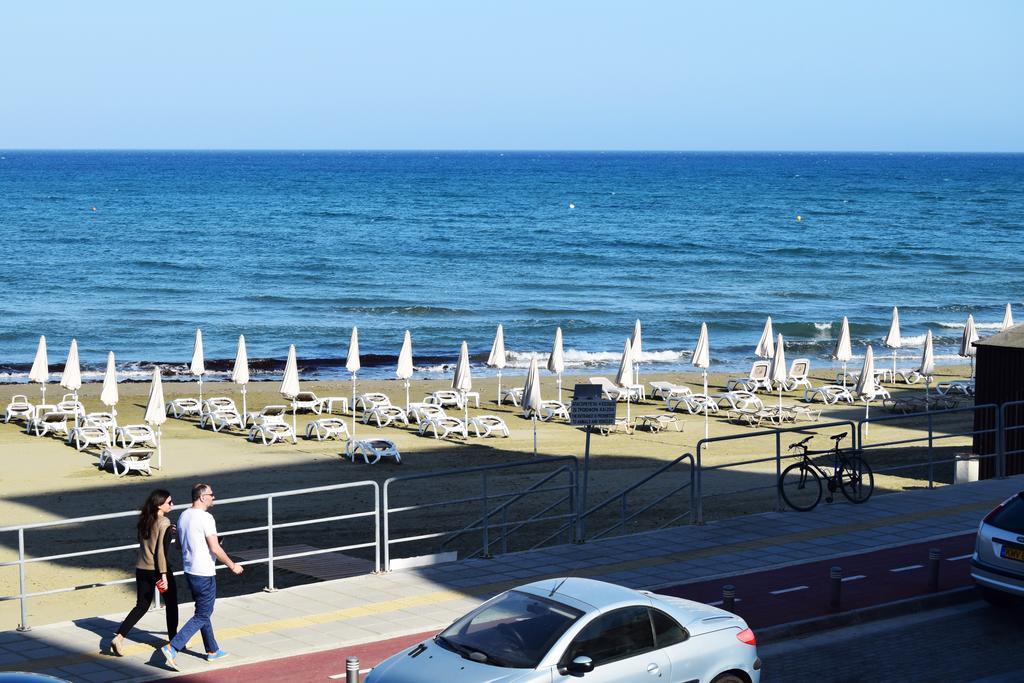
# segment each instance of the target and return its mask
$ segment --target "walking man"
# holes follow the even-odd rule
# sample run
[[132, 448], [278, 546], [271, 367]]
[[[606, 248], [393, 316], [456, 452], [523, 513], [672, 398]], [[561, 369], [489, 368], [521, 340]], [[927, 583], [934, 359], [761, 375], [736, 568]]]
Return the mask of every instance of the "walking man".
[[189, 640], [198, 630], [201, 634], [208, 662], [225, 657], [228, 653], [220, 649], [215, 638], [211, 620], [216, 597], [215, 563], [217, 559], [236, 575], [243, 573], [243, 567], [232, 561], [219, 544], [215, 520], [208, 510], [213, 506], [215, 498], [211, 485], [200, 483], [192, 486], [192, 506], [180, 515], [177, 525], [178, 539], [182, 554], [185, 575], [195, 602], [195, 614], [161, 650], [168, 666], [177, 671], [175, 659], [177, 653], [186, 647]]

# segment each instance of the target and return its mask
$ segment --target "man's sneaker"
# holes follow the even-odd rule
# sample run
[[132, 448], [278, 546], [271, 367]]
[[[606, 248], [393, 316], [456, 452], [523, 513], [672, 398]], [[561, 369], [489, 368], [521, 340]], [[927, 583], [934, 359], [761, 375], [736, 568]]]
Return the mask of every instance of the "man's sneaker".
[[222, 649], [218, 649], [215, 653], [207, 653], [207, 661], [210, 662], [218, 660], [228, 656], [230, 654]]
[[173, 647], [169, 643], [160, 649], [161, 654], [164, 656], [166, 665], [170, 668], [176, 671], [178, 670], [175, 660], [175, 657], [177, 653]]

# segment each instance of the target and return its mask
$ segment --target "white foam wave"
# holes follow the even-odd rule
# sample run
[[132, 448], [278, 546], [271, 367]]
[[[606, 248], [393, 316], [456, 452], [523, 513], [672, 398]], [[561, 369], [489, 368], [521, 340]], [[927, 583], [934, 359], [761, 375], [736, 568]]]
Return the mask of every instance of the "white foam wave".
[[[1002, 326], [1002, 322], [994, 322], [990, 323], [984, 322], [975, 322], [976, 329], [984, 329], [999, 330]], [[965, 326], [965, 321], [953, 322], [946, 321], [937, 323], [940, 327], [958, 329], [962, 330]]]
[[[593, 352], [566, 349], [564, 353], [566, 368], [577, 368], [602, 366], [619, 364], [622, 351]], [[661, 350], [642, 352], [639, 356], [638, 362], [642, 364], [647, 363], [672, 363], [691, 356], [692, 351]], [[507, 367], [516, 368], [527, 368], [532, 358], [536, 357], [539, 365], [544, 368], [551, 353], [526, 352], [509, 350], [507, 354]]]

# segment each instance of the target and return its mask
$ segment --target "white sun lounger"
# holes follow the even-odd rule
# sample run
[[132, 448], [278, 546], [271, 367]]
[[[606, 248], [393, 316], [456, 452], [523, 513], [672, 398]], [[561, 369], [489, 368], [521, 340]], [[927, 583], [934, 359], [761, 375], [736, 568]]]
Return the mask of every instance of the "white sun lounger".
[[435, 404], [421, 403], [410, 403], [408, 416], [413, 418], [416, 422], [418, 426], [428, 419], [445, 415], [444, 409]]
[[113, 446], [110, 434], [106, 427], [97, 424], [87, 419], [84, 423], [72, 429], [68, 437], [68, 441], [74, 445], [79, 452], [90, 446], [103, 446], [108, 448]]
[[804, 394], [804, 401], [810, 403], [819, 400], [823, 403], [831, 405], [841, 401], [851, 404], [855, 401], [852, 393], [849, 388], [833, 384], [831, 385], [824, 385], [811, 389], [805, 389]]
[[282, 422], [287, 411], [288, 407], [284, 405], [275, 404], [265, 406], [262, 410], [249, 412], [245, 417], [244, 423], [246, 427], [254, 425], [258, 423], [263, 417], [275, 418]]
[[811, 364], [809, 359], [803, 358], [793, 359], [786, 379], [782, 382], [784, 391], [792, 391], [802, 387], [806, 389], [813, 388], [808, 376]]
[[382, 457], [390, 457], [395, 459], [396, 463], [401, 464], [401, 455], [395, 443], [386, 439], [361, 439], [348, 441], [344, 453], [348, 457], [354, 462], [357, 455], [362, 455], [365, 464], [377, 464]]
[[385, 394], [377, 392], [367, 392], [356, 397], [353, 410], [362, 410], [364, 413], [378, 406], [388, 406], [392, 405], [391, 401]]
[[589, 384], [594, 384], [601, 387], [602, 397], [609, 400], [619, 401], [623, 401], [628, 399], [634, 401], [640, 400], [643, 394], [643, 385], [632, 385], [629, 387], [619, 387], [605, 377], [588, 377]]
[[84, 418], [86, 412], [83, 404], [79, 401], [69, 398], [58, 403], [56, 407], [56, 412], [62, 412], [73, 418], [77, 415], [80, 418]]
[[570, 416], [568, 408], [564, 403], [556, 400], [542, 400], [541, 403], [540, 413], [538, 415], [538, 419], [545, 422], [549, 421], [555, 418], [563, 419], [569, 422]]
[[440, 414], [435, 414], [420, 421], [418, 431], [420, 435], [425, 435], [428, 430], [432, 431], [435, 439], [446, 438], [453, 434], [460, 435], [464, 438], [468, 438], [468, 432], [466, 424], [459, 419], [445, 415], [442, 409]]
[[772, 385], [769, 376], [770, 365], [769, 361], [760, 360], [753, 363], [750, 372], [746, 378], [731, 378], [727, 380], [726, 387], [727, 393], [737, 389], [755, 393], [759, 389], [772, 390]]
[[232, 429], [245, 430], [245, 419], [237, 410], [230, 408], [226, 408], [203, 414], [200, 420], [200, 427], [205, 428], [209, 425], [215, 433], [225, 429]]
[[112, 434], [116, 426], [116, 411], [114, 412], [95, 412], [86, 414], [85, 419], [88, 422], [92, 423], [93, 425], [102, 427], [107, 430]]
[[973, 380], [954, 380], [939, 382], [936, 386], [936, 390], [940, 395], [944, 395], [958, 393], [968, 396], [973, 396], [975, 391], [975, 384]]
[[506, 437], [510, 437], [510, 432], [505, 422], [501, 417], [494, 415], [481, 415], [469, 419], [469, 426], [473, 427], [476, 436], [484, 438], [499, 435]]
[[114, 442], [125, 448], [132, 448], [149, 445], [155, 447], [157, 446], [155, 433], [149, 425], [143, 424], [135, 424], [133, 425], [125, 425], [117, 427], [115, 431]]
[[292, 403], [296, 411], [303, 411], [307, 410], [319, 415], [323, 410], [323, 400], [317, 397], [315, 393], [311, 391], [299, 391], [292, 399]]
[[152, 475], [151, 466], [151, 459], [153, 451], [149, 449], [133, 448], [124, 448], [106, 447], [101, 453], [98, 465], [103, 470], [109, 462], [114, 474], [120, 477], [134, 471], [148, 475]]
[[499, 405], [503, 403], [504, 400], [508, 399], [512, 404], [514, 406], [518, 407], [523, 397], [524, 387], [503, 387], [498, 400]]
[[723, 409], [727, 405], [729, 409], [744, 409], [753, 407], [761, 403], [760, 399], [750, 391], [746, 390], [734, 390], [713, 396], [718, 406]]
[[340, 440], [349, 438], [349, 431], [346, 422], [340, 418], [330, 417], [314, 420], [307, 424], [305, 435], [308, 440], [314, 438], [318, 441], [322, 441], [334, 438]]
[[683, 407], [690, 414], [704, 414], [706, 405], [707, 413], [714, 414], [718, 413], [719, 409], [715, 399], [703, 393], [691, 393], [680, 395], [670, 395], [666, 400], [666, 409], [674, 413]]
[[648, 383], [651, 388], [650, 396], [654, 399], [666, 399], [672, 396], [679, 396], [692, 394], [692, 390], [688, 387], [683, 385], [679, 385], [665, 381], [653, 381]]
[[294, 444], [296, 441], [296, 437], [291, 425], [279, 417], [268, 415], [264, 415], [250, 429], [247, 436], [248, 440], [255, 442], [259, 439], [263, 445], [269, 446], [289, 438]]
[[179, 398], [168, 402], [166, 406], [166, 413], [176, 418], [181, 418], [190, 415], [199, 415], [201, 410], [200, 402], [194, 398]]
[[392, 405], [378, 405], [363, 413], [362, 423], [368, 424], [371, 419], [374, 419], [378, 427], [386, 427], [398, 422], [408, 426], [409, 422], [407, 414], [402, 408]]
[[459, 392], [452, 390], [440, 390], [431, 393], [424, 398], [425, 402], [430, 403], [444, 407], [454, 407], [463, 408], [462, 396]]
[[659, 414], [653, 414], [651, 415], [639, 415], [634, 417], [634, 427], [639, 426], [643, 426], [653, 433], [657, 433], [664, 429], [673, 428], [678, 432], [683, 432], [683, 425], [675, 415]]
[[25, 395], [13, 395], [6, 409], [4, 422], [8, 424], [12, 419], [28, 421], [35, 416], [35, 407], [30, 403]]
[[37, 415], [27, 423], [27, 431], [36, 436], [44, 436], [50, 434], [59, 435], [65, 437], [69, 435], [68, 422], [74, 415], [54, 410], [40, 414], [37, 410]]

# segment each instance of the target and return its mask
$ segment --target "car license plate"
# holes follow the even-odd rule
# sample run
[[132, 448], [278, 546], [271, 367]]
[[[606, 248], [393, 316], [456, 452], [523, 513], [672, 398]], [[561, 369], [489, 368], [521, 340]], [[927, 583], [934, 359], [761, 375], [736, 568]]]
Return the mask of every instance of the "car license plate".
[[1004, 546], [1002, 555], [1005, 558], [1024, 562], [1024, 549]]

